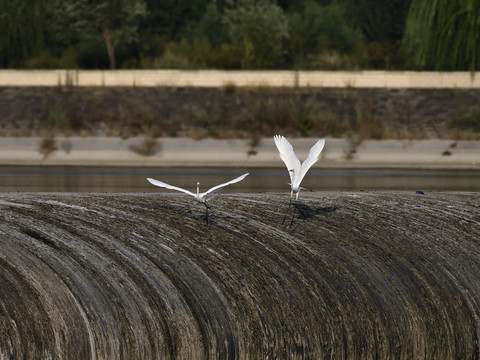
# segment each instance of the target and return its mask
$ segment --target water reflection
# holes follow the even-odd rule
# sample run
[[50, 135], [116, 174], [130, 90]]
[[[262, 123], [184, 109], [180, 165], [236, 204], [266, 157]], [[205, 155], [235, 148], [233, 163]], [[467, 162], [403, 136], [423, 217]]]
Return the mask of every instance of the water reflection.
[[[168, 183], [195, 191], [196, 182], [200, 180], [202, 192], [214, 185], [240, 175], [245, 172], [251, 172], [249, 176], [241, 182], [226, 188], [221, 192], [290, 192], [288, 173], [284, 168], [159, 168], [125, 167], [27, 167], [5, 166], [0, 168], [0, 192], [10, 192], [14, 191], [29, 192], [150, 192], [168, 191], [154, 187], [146, 181], [146, 177], [153, 177]], [[301, 185], [315, 191], [328, 190], [407, 190], [480, 191], [480, 170], [428, 170], [406, 169], [331, 169], [313, 168], [309, 172]]]

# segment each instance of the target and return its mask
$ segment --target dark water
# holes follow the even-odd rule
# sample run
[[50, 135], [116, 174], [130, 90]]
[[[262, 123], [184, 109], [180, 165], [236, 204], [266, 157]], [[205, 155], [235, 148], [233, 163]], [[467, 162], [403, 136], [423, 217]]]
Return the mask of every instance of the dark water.
[[[225, 188], [224, 192], [289, 192], [289, 177], [285, 168], [160, 168], [125, 167], [30, 167], [2, 166], [0, 170], [0, 192], [32, 192], [144, 192], [169, 191], [152, 186], [146, 181], [146, 177], [152, 177], [168, 183], [194, 191], [198, 180], [201, 184], [201, 191], [227, 181], [248, 171], [251, 175], [241, 182]], [[409, 169], [330, 169], [314, 168], [309, 171], [302, 184], [313, 191], [336, 190], [358, 191], [366, 190], [480, 191], [480, 170], [431, 170]]]

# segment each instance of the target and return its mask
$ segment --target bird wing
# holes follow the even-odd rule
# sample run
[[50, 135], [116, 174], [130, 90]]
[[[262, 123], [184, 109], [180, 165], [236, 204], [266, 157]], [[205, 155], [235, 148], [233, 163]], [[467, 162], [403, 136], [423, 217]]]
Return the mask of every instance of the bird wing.
[[324, 147], [325, 143], [325, 139], [320, 139], [322, 140], [317, 141], [311, 148], [307, 157], [301, 166], [301, 172], [299, 172], [299, 174], [296, 179], [298, 185], [300, 184], [310, 167], [318, 161], [319, 157], [320, 154]]
[[147, 178], [147, 179], [151, 184], [156, 186], [179, 191], [190, 195], [196, 197], [196, 194], [189, 191], [185, 189], [178, 187], [170, 185], [161, 181], [150, 178]]
[[222, 184], [215, 186], [211, 188], [203, 194], [202, 195], [206, 197], [206, 196], [210, 196], [214, 194], [216, 192], [231, 184], [236, 183], [242, 180], [247, 176], [250, 174], [248, 173], [246, 173], [234, 179]]
[[275, 135], [274, 140], [278, 150], [281, 158], [289, 171], [293, 169], [295, 174], [290, 173], [291, 179], [293, 185], [293, 176], [298, 176], [301, 171], [301, 166], [300, 162], [298, 158], [295, 154], [292, 146], [283, 136]]

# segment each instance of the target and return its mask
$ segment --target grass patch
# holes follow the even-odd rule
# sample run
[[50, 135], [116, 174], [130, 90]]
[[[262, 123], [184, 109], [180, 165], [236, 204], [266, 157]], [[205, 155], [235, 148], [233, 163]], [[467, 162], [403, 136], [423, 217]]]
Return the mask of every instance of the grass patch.
[[476, 132], [480, 132], [480, 108], [476, 107], [471, 107], [467, 112], [451, 121], [450, 128], [454, 129], [465, 130], [470, 130]]

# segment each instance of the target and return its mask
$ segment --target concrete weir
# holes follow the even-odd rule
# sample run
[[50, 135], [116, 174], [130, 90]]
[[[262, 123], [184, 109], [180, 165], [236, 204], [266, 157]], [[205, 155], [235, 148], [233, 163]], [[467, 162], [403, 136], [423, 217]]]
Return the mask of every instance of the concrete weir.
[[480, 357], [480, 193], [356, 192], [300, 193], [300, 202], [290, 203], [287, 193], [220, 194], [212, 200], [207, 224], [204, 207], [183, 194], [9, 193], [0, 195], [0, 359], [208, 359], [304, 359], [340, 358], [359, 359], [467, 359]]

